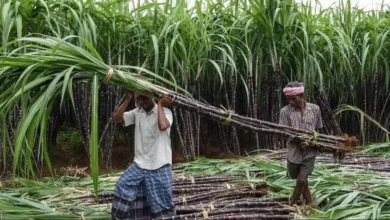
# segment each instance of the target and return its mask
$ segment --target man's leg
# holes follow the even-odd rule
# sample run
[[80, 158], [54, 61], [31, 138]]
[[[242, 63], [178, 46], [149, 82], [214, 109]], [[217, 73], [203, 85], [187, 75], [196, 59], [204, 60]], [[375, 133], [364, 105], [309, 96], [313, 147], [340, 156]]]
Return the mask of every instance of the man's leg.
[[296, 186], [293, 193], [290, 203], [290, 205], [294, 205], [299, 198], [302, 194], [303, 193], [305, 188], [308, 187], [308, 183], [307, 176], [308, 178], [308, 173], [304, 171], [301, 171], [298, 176], [296, 183]]
[[311, 206], [313, 203], [309, 187], [308, 180], [307, 183], [303, 191], [303, 196], [306, 202], [306, 205]]
[[142, 186], [141, 186], [144, 176], [142, 169], [136, 165], [134, 162], [121, 176], [117, 182], [114, 195], [114, 199], [112, 205], [112, 219], [142, 219], [143, 213], [143, 208], [142, 197], [137, 199], [140, 189], [142, 192]]
[[[311, 174], [314, 168], [315, 161], [315, 157], [311, 157], [303, 161], [303, 163], [301, 167], [301, 171], [303, 171], [307, 173], [309, 175]], [[306, 179], [306, 183], [307, 183], [305, 187], [304, 188], [303, 192], [303, 196], [306, 202], [306, 205], [312, 205], [313, 202], [312, 199], [309, 187], [308, 176]]]
[[[287, 172], [288, 176], [292, 179], [297, 179], [299, 175], [300, 169], [300, 164], [296, 164], [291, 162], [288, 160], [287, 161]], [[296, 197], [298, 196], [294, 196], [299, 193], [299, 190], [298, 183], [297, 183], [293, 193], [292, 197], [290, 201], [290, 205], [296, 204], [295, 203], [298, 197], [300, 196]]]
[[172, 172], [170, 166], [167, 166], [156, 170], [148, 171], [145, 177], [146, 193], [148, 202], [150, 206], [150, 209], [152, 213], [152, 217], [158, 219], [162, 217], [171, 217], [175, 215], [175, 207], [173, 202], [172, 187]]

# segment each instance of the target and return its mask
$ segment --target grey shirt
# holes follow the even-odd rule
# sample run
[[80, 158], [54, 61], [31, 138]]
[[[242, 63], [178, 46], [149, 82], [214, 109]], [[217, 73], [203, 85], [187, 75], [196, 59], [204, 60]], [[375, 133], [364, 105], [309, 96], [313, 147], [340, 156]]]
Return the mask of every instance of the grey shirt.
[[[305, 109], [302, 115], [298, 108], [297, 109], [288, 105], [282, 108], [280, 112], [279, 124], [286, 125], [291, 127], [305, 130], [314, 131], [317, 129], [322, 128], [322, 121], [321, 112], [319, 106], [311, 103], [305, 102]], [[302, 161], [308, 158], [316, 156], [318, 152], [317, 148], [310, 148], [312, 147], [302, 148], [295, 144], [288, 142], [287, 145], [287, 158], [290, 162], [298, 164], [302, 163]]]

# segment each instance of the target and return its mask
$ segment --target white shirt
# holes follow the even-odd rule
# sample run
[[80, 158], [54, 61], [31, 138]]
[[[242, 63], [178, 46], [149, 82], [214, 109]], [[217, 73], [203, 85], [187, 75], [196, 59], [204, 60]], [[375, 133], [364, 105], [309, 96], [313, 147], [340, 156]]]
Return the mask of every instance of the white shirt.
[[158, 109], [156, 104], [148, 114], [142, 108], [138, 108], [124, 113], [123, 117], [125, 126], [135, 124], [135, 154], [134, 161], [141, 168], [149, 170], [155, 170], [166, 164], [172, 164], [172, 155], [170, 133], [173, 120], [172, 113], [169, 109], [163, 108], [166, 117], [170, 124], [169, 128], [164, 131], [161, 131], [158, 126]]

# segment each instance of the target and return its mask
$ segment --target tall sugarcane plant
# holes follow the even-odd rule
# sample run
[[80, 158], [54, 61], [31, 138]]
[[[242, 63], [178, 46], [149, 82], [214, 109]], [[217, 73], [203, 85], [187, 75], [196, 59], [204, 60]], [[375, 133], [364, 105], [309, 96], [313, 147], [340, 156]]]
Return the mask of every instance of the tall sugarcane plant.
[[[98, 164], [98, 97], [99, 81], [105, 83], [112, 81], [117, 85], [145, 94], [160, 95], [156, 94], [151, 83], [137, 75], [129, 77], [126, 72], [114, 69], [104, 64], [100, 56], [88, 41], [83, 41], [88, 49], [83, 49], [70, 43], [64, 39], [50, 38], [23, 38], [19, 40], [23, 46], [12, 51], [6, 56], [1, 57], [0, 63], [2, 86], [2, 93], [0, 97], [0, 108], [4, 115], [12, 114], [16, 103], [21, 103], [25, 110], [16, 130], [16, 137], [14, 150], [13, 173], [20, 171], [22, 175], [29, 176], [34, 174], [33, 168], [35, 145], [39, 146], [39, 153], [51, 169], [46, 140], [46, 130], [53, 104], [57, 96], [61, 96], [61, 103], [67, 95], [74, 105], [73, 83], [79, 81], [91, 81], [91, 94], [92, 98], [91, 113], [91, 132], [89, 146], [92, 177], [97, 184]], [[145, 69], [131, 66], [120, 66], [120, 68], [134, 69], [149, 74], [163, 82], [170, 84], [176, 88], [179, 88], [161, 77]], [[16, 53], [21, 50], [25, 50], [24, 54], [19, 57]], [[1, 124], [6, 124], [5, 119]]]

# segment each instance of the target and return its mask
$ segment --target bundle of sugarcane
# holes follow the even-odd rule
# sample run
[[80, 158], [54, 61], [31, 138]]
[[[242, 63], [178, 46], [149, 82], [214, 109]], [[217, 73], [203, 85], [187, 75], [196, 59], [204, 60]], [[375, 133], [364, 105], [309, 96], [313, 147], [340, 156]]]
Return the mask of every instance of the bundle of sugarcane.
[[166, 95], [171, 96], [174, 104], [190, 111], [193, 111], [208, 117], [213, 120], [219, 121], [225, 124], [235, 126], [240, 128], [252, 130], [253, 131], [276, 135], [283, 137], [289, 141], [296, 142], [303, 147], [319, 147], [324, 152], [328, 152], [342, 154], [353, 151], [358, 142], [356, 138], [345, 135], [342, 137], [320, 134], [316, 132], [299, 129], [260, 120], [235, 114], [233, 112], [220, 109], [214, 107], [188, 98], [182, 95], [172, 92], [164, 91]]

